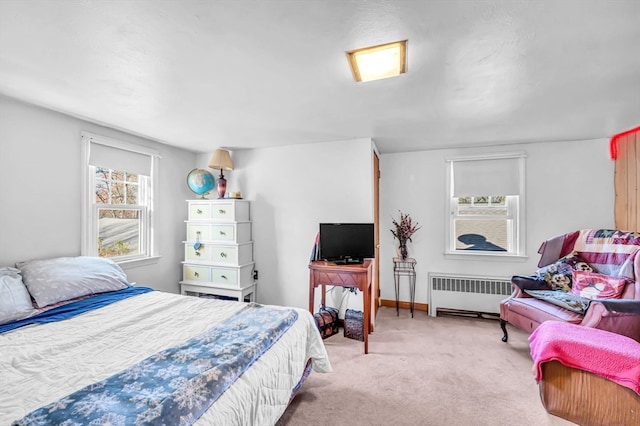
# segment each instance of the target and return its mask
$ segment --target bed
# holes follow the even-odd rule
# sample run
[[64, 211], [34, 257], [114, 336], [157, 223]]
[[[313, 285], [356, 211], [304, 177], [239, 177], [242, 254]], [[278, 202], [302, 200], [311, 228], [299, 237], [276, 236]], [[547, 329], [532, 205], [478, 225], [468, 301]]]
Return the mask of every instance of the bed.
[[[302, 309], [226, 301], [165, 293], [129, 284], [124, 273], [116, 264], [105, 259], [76, 257], [51, 259], [17, 264], [18, 268], [0, 268], [0, 425], [60, 424], [62, 419], [68, 424], [130, 424], [275, 425], [309, 371], [329, 372], [331, 368], [323, 343], [311, 314]], [[17, 301], [25, 296], [20, 284], [25, 288], [31, 308]]]

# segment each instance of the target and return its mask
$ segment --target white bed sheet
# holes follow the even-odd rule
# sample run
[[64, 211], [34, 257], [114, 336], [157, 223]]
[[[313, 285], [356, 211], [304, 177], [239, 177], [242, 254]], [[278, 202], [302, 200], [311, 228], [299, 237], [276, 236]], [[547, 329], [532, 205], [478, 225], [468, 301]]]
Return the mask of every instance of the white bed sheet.
[[[61, 322], [23, 327], [0, 335], [0, 425], [7, 425], [34, 410], [59, 399], [87, 385], [102, 380], [159, 351], [179, 344], [201, 333], [241, 309], [245, 304], [164, 293], [156, 291], [129, 298]], [[312, 315], [307, 310], [297, 309], [298, 318], [288, 331], [227, 390], [195, 424], [200, 425], [269, 425], [275, 423], [287, 406], [292, 390], [300, 379], [308, 358], [313, 359], [313, 370], [317, 372], [329, 372], [332, 368]]]

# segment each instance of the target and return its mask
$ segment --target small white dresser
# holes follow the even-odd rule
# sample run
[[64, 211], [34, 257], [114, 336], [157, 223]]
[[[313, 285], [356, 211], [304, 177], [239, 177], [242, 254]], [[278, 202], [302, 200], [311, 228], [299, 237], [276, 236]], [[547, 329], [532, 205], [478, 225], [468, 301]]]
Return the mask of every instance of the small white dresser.
[[253, 246], [251, 234], [250, 209], [249, 201], [233, 199], [198, 199], [188, 201], [188, 219], [186, 223], [186, 241], [184, 241], [185, 254], [183, 264], [183, 279], [180, 283], [182, 294], [194, 293], [235, 298], [241, 301], [255, 301], [257, 284], [253, 277], [254, 266], [253, 257]]

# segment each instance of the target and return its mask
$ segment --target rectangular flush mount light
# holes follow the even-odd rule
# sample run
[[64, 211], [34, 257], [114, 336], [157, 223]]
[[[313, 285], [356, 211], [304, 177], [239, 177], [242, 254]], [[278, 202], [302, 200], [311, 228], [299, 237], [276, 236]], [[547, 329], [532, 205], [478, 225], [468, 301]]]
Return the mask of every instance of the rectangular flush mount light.
[[406, 46], [407, 40], [353, 50], [346, 53], [348, 58], [355, 80], [359, 82], [363, 82], [397, 76], [406, 72]]

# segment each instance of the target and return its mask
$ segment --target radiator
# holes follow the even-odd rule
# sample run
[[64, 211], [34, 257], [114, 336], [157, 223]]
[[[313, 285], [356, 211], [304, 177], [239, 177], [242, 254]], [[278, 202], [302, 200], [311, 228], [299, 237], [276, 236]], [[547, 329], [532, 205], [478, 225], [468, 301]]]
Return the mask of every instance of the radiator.
[[479, 313], [490, 313], [499, 314], [499, 302], [511, 294], [511, 283], [509, 278], [486, 277], [430, 273], [429, 278], [429, 312], [430, 316], [436, 316], [439, 309], [467, 311]]

